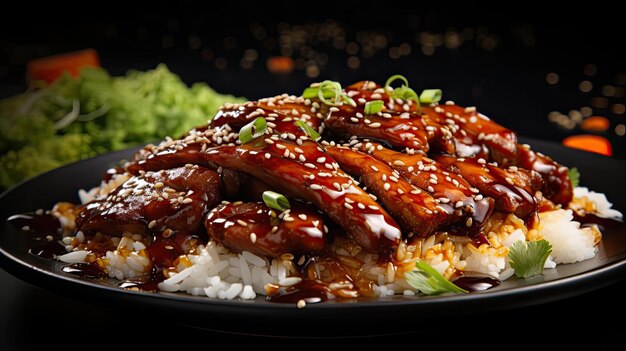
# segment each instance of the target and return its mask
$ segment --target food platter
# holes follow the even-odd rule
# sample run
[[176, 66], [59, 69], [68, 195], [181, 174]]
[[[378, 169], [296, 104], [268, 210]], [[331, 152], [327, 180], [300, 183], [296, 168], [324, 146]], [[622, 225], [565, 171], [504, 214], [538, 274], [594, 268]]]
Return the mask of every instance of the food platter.
[[[34, 242], [31, 236], [5, 221], [9, 216], [42, 208], [50, 208], [59, 200], [77, 201], [77, 191], [97, 184], [104, 171], [122, 159], [130, 157], [135, 150], [127, 150], [97, 157], [57, 169], [22, 183], [0, 196], [0, 256], [2, 267], [14, 275], [34, 285], [90, 302], [147, 309], [185, 320], [187, 324], [221, 330], [292, 335], [289, 323], [297, 319], [304, 325], [317, 325], [316, 329], [307, 333], [320, 334], [333, 334], [332, 325], [328, 321], [350, 325], [355, 330], [370, 322], [372, 318], [393, 317], [395, 329], [417, 315], [436, 312], [439, 317], [484, 311], [489, 311], [533, 305], [582, 294], [618, 281], [626, 270], [626, 227], [621, 223], [607, 224], [597, 257], [580, 263], [563, 265], [527, 280], [509, 279], [495, 289], [463, 295], [448, 295], [432, 297], [399, 296], [351, 301], [329, 301], [299, 309], [293, 304], [268, 303], [261, 296], [252, 301], [232, 300], [228, 301], [171, 293], [153, 293], [125, 290], [118, 287], [116, 282], [107, 280], [99, 281], [84, 279], [63, 272], [64, 263], [45, 260], [27, 253]], [[567, 166], [576, 166], [582, 175], [582, 185], [606, 193], [616, 210], [626, 209], [626, 191], [619, 185], [626, 176], [626, 162], [564, 148], [556, 144], [520, 138], [535, 149], [547, 153]], [[297, 326], [300, 332], [307, 330]]]

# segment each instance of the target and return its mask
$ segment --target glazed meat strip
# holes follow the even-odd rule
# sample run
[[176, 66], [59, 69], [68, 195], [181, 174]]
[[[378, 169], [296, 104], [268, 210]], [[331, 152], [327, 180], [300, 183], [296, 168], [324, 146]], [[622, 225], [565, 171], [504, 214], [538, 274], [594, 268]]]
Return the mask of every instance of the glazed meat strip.
[[488, 147], [490, 154], [490, 159], [499, 163], [503, 163], [507, 160], [515, 159], [517, 150], [517, 137], [514, 132], [502, 126], [483, 115], [477, 112], [475, 107], [464, 108], [460, 106], [451, 104], [446, 104], [433, 107], [423, 106], [421, 111], [435, 121], [448, 126], [455, 134], [459, 142], [468, 146], [479, 145], [483, 144]]
[[225, 203], [220, 205], [207, 214], [205, 224], [208, 235], [215, 240], [236, 251], [247, 251], [262, 256], [279, 257], [283, 254], [290, 253], [294, 255], [307, 254], [314, 254], [323, 252], [327, 242], [327, 228], [324, 223], [324, 218], [311, 207], [299, 204], [295, 204], [289, 209], [280, 214], [260, 202], [253, 202], [245, 203], [237, 202], [235, 203]]
[[398, 172], [412, 184], [436, 199], [437, 203], [451, 215], [446, 223], [450, 223], [456, 220], [460, 220], [469, 223], [468, 227], [481, 228], [493, 209], [493, 199], [485, 198], [461, 176], [447, 171], [444, 166], [429, 158], [419, 153], [407, 154], [388, 149], [377, 143], [366, 140], [360, 141], [355, 139], [348, 144], [354, 149], [364, 152], [385, 163]]
[[495, 208], [500, 211], [509, 213], [513, 213], [519, 217], [525, 218], [537, 210], [538, 203], [534, 195], [541, 188], [542, 180], [538, 173], [513, 167], [507, 169], [499, 168], [493, 164], [487, 163], [483, 158], [459, 158], [441, 155], [434, 158], [451, 172], [459, 173], [473, 186], [479, 189], [481, 193], [495, 199]]
[[432, 148], [440, 152], [453, 153], [454, 147], [449, 130], [445, 127], [426, 118], [410, 112], [383, 112], [367, 115], [360, 109], [345, 105], [337, 110], [330, 111], [324, 122], [328, 130], [339, 136], [351, 136], [368, 137], [383, 140], [398, 149], [408, 149], [427, 152]]
[[[400, 231], [394, 219], [386, 212], [348, 175], [341, 170], [336, 162], [315, 143], [307, 140], [300, 145], [274, 135], [269, 138], [260, 138], [244, 145], [232, 147], [220, 147], [209, 149], [205, 154], [206, 159], [223, 167], [246, 173], [264, 182], [286, 195], [311, 202], [342, 227], [360, 245], [366, 250], [372, 252], [388, 252], [396, 246], [400, 239]], [[365, 208], [352, 206], [361, 203]]]
[[[448, 214], [433, 197], [408, 183], [402, 176], [384, 163], [368, 155], [345, 147], [330, 146], [325, 149], [340, 165], [347, 172], [359, 177], [369, 190], [374, 193], [385, 207], [400, 223], [403, 229], [408, 233], [413, 233], [419, 236], [427, 236], [433, 233], [440, 225], [446, 221]], [[360, 203], [355, 203], [351, 206], [362, 208], [364, 205]]]
[[[371, 81], [363, 81], [353, 84], [345, 89], [347, 95], [355, 101], [356, 107], [345, 104], [333, 113], [331, 108], [325, 122], [332, 133], [350, 137], [354, 135], [365, 138], [369, 137], [384, 141], [398, 149], [410, 149], [426, 152], [430, 151], [453, 154], [455, 150], [454, 141], [449, 129], [444, 124], [437, 122], [426, 115], [417, 114], [417, 104], [411, 100], [405, 102], [399, 99], [395, 100], [388, 95], [384, 88]], [[385, 104], [381, 112], [375, 114], [365, 115], [364, 110], [366, 103], [377, 100], [383, 101]], [[381, 123], [380, 127], [375, 123]]]
[[542, 175], [544, 182], [541, 189], [543, 196], [557, 204], [566, 206], [573, 200], [573, 186], [568, 172], [568, 168], [557, 163], [549, 157], [538, 152], [532, 151], [528, 145], [518, 145], [518, 150], [516, 159], [512, 164], [520, 167], [537, 172]]
[[110, 235], [120, 235], [126, 232], [137, 234], [161, 234], [166, 237], [176, 234], [194, 234], [198, 231], [204, 214], [220, 202], [220, 182], [219, 175], [214, 171], [201, 167], [191, 166], [164, 170], [153, 172], [143, 172], [139, 175], [132, 177], [116, 189], [104, 199], [92, 201], [81, 208], [76, 219], [77, 228], [88, 234], [99, 232]]
[[462, 157], [472, 156], [476, 158], [484, 158], [501, 164], [505, 167], [515, 166], [538, 172], [543, 178], [542, 192], [545, 197], [558, 204], [566, 205], [572, 200], [573, 192], [567, 168], [557, 163], [547, 156], [534, 152], [527, 146], [518, 144], [516, 134], [479, 113], [473, 107], [465, 108], [455, 105], [446, 105], [423, 108], [424, 113], [441, 123], [446, 122], [454, 134], [456, 142], [457, 156]]

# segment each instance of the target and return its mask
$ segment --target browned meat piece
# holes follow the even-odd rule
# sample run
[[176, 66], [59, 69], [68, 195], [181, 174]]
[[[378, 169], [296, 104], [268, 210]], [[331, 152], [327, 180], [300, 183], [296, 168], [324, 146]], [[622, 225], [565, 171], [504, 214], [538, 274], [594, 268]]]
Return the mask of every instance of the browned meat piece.
[[[427, 236], [431, 234], [445, 221], [448, 214], [433, 197], [408, 183], [400, 174], [389, 167], [384, 163], [366, 154], [343, 147], [326, 147], [327, 151], [341, 166], [345, 171], [360, 177], [370, 191], [374, 193], [385, 207], [400, 223], [403, 229], [408, 233], [414, 233], [420, 236]], [[353, 207], [365, 207], [360, 203], [353, 203]]]
[[537, 210], [538, 204], [534, 196], [535, 192], [540, 189], [542, 182], [541, 178], [538, 173], [516, 168], [503, 169], [488, 163], [484, 159], [466, 158], [466, 159], [449, 156], [437, 156], [436, 160], [442, 164], [450, 171], [460, 174], [473, 186], [479, 189], [482, 194], [495, 198], [495, 206], [497, 210], [509, 213], [513, 213], [520, 217], [525, 218]]
[[[205, 154], [206, 159], [221, 166], [249, 174], [291, 197], [296, 197], [311, 202], [326, 213], [334, 221], [343, 227], [349, 235], [366, 250], [372, 252], [388, 252], [396, 246], [400, 239], [400, 230], [391, 216], [378, 206], [376, 202], [347, 175], [343, 172], [329, 155], [323, 152], [316, 142], [307, 141], [297, 144], [273, 136], [269, 142], [259, 140], [235, 147], [221, 147], [207, 150]], [[359, 203], [363, 204], [365, 209], [352, 205]]]
[[145, 173], [131, 178], [115, 190], [104, 199], [92, 201], [81, 208], [76, 220], [77, 228], [87, 233], [100, 232], [111, 235], [120, 235], [127, 231], [135, 234], [162, 234], [167, 237], [176, 234], [195, 234], [199, 228], [203, 217], [207, 210], [220, 202], [220, 184], [219, 175], [214, 171], [196, 166], [192, 166]]
[[460, 175], [446, 171], [445, 167], [433, 160], [419, 153], [407, 154], [398, 152], [385, 148], [381, 144], [365, 140], [356, 143], [352, 142], [352, 147], [367, 153], [379, 160], [384, 162], [405, 178], [413, 185], [421, 189], [435, 198], [440, 205], [450, 215], [446, 223], [461, 221], [472, 228], [480, 228], [493, 210], [493, 198], [484, 198]]
[[[289, 137], [282, 139], [276, 134], [267, 139], [260, 138], [252, 142], [239, 146], [224, 145], [207, 149], [202, 155], [202, 159], [199, 163], [206, 166], [216, 165], [250, 175], [291, 197], [300, 198], [311, 202], [328, 214], [331, 219], [342, 226], [364, 249], [374, 252], [388, 252], [396, 246], [400, 238], [400, 231], [394, 219], [387, 213], [345, 173], [341, 170], [331, 157], [322, 151], [318, 144], [307, 140], [297, 139], [299, 143], [293, 143]], [[165, 164], [169, 167], [175, 167], [188, 162], [183, 158], [175, 157], [170, 153], [162, 153], [127, 167], [134, 171], [155, 169], [152, 167], [161, 167]], [[366, 209], [351, 208], [350, 201], [364, 204]], [[177, 152], [186, 153], [184, 148], [180, 150], [174, 149], [173, 154]]]
[[533, 170], [541, 174], [544, 182], [541, 189], [543, 196], [556, 203], [567, 206], [573, 197], [573, 187], [568, 173], [569, 169], [559, 164], [547, 156], [537, 152], [532, 151], [529, 147], [525, 146], [519, 145], [516, 159], [512, 164], [526, 169]]
[[205, 225], [208, 235], [215, 240], [236, 251], [248, 251], [261, 256], [279, 257], [283, 254], [290, 253], [296, 255], [322, 253], [327, 241], [327, 229], [324, 224], [324, 218], [314, 210], [303, 205], [295, 204], [288, 210], [280, 214], [260, 202], [246, 203], [239, 203], [221, 204], [206, 215]]
[[[490, 150], [490, 159], [502, 163], [507, 159], [514, 159], [516, 154], [517, 144], [517, 138], [516, 134], [491, 120], [487, 117], [477, 112], [475, 108], [466, 108], [456, 105], [450, 105], [446, 104], [433, 107], [422, 107], [423, 113], [429, 116], [433, 120], [449, 127], [454, 132], [457, 139], [460, 142], [469, 146], [485, 144]], [[469, 140], [465, 141], [466, 136]]]
[[416, 114], [407, 112], [386, 112], [370, 115], [364, 115], [363, 111], [347, 106], [342, 106], [338, 111], [330, 112], [325, 121], [327, 128], [334, 134], [342, 136], [349, 136], [356, 135], [360, 137], [369, 137], [384, 140], [395, 147], [401, 149], [406, 148], [426, 152], [432, 147], [441, 152], [454, 153], [454, 144], [446, 127]]

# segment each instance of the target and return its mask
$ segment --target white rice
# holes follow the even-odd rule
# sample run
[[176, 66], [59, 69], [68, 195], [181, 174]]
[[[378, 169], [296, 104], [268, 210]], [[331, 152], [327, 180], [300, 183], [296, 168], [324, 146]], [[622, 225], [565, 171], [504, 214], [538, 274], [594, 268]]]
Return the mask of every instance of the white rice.
[[268, 284], [286, 287], [294, 285], [300, 282], [301, 278], [288, 276], [295, 273], [294, 265], [289, 261], [275, 259], [269, 260], [245, 251], [240, 254], [235, 254], [220, 244], [211, 241], [204, 247], [200, 247], [196, 255], [187, 255], [192, 265], [180, 270], [158, 285], [159, 289], [170, 292], [183, 291], [193, 295], [199, 295], [222, 299], [254, 299], [257, 294], [266, 294], [266, 288]]
[[571, 210], [561, 210], [539, 213], [540, 218], [539, 233], [552, 245], [553, 251], [551, 256], [553, 261], [557, 264], [564, 263], [573, 263], [586, 260], [594, 257], [596, 252], [595, 242], [596, 238], [592, 228], [581, 228], [579, 222], [573, 221], [573, 214]]
[[622, 213], [612, 208], [612, 203], [609, 202], [605, 194], [592, 191], [585, 187], [576, 187], [574, 190], [574, 198], [577, 199], [587, 198], [587, 199], [595, 204], [596, 210], [594, 214], [599, 217], [603, 218], [618, 219], [622, 219], [623, 217]]

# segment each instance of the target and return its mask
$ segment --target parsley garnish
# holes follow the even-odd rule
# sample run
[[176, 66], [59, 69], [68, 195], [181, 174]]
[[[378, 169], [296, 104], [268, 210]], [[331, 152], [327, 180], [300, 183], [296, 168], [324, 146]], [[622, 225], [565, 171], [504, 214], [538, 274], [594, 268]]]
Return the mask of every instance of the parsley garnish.
[[437, 271], [428, 264], [420, 260], [419, 259], [416, 263], [417, 270], [406, 273], [405, 276], [408, 284], [417, 289], [421, 292], [427, 295], [436, 295], [447, 292], [456, 293], [467, 293], [467, 291], [450, 282]]
[[511, 267], [515, 270], [515, 274], [517, 277], [525, 279], [543, 272], [545, 263], [552, 251], [552, 246], [548, 241], [542, 240], [530, 242], [519, 240], [510, 247], [508, 255]]
[[571, 181], [573, 187], [577, 187], [579, 184], [580, 178], [580, 174], [577, 168], [575, 167], [571, 168], [570, 168], [568, 172], [568, 175]]

